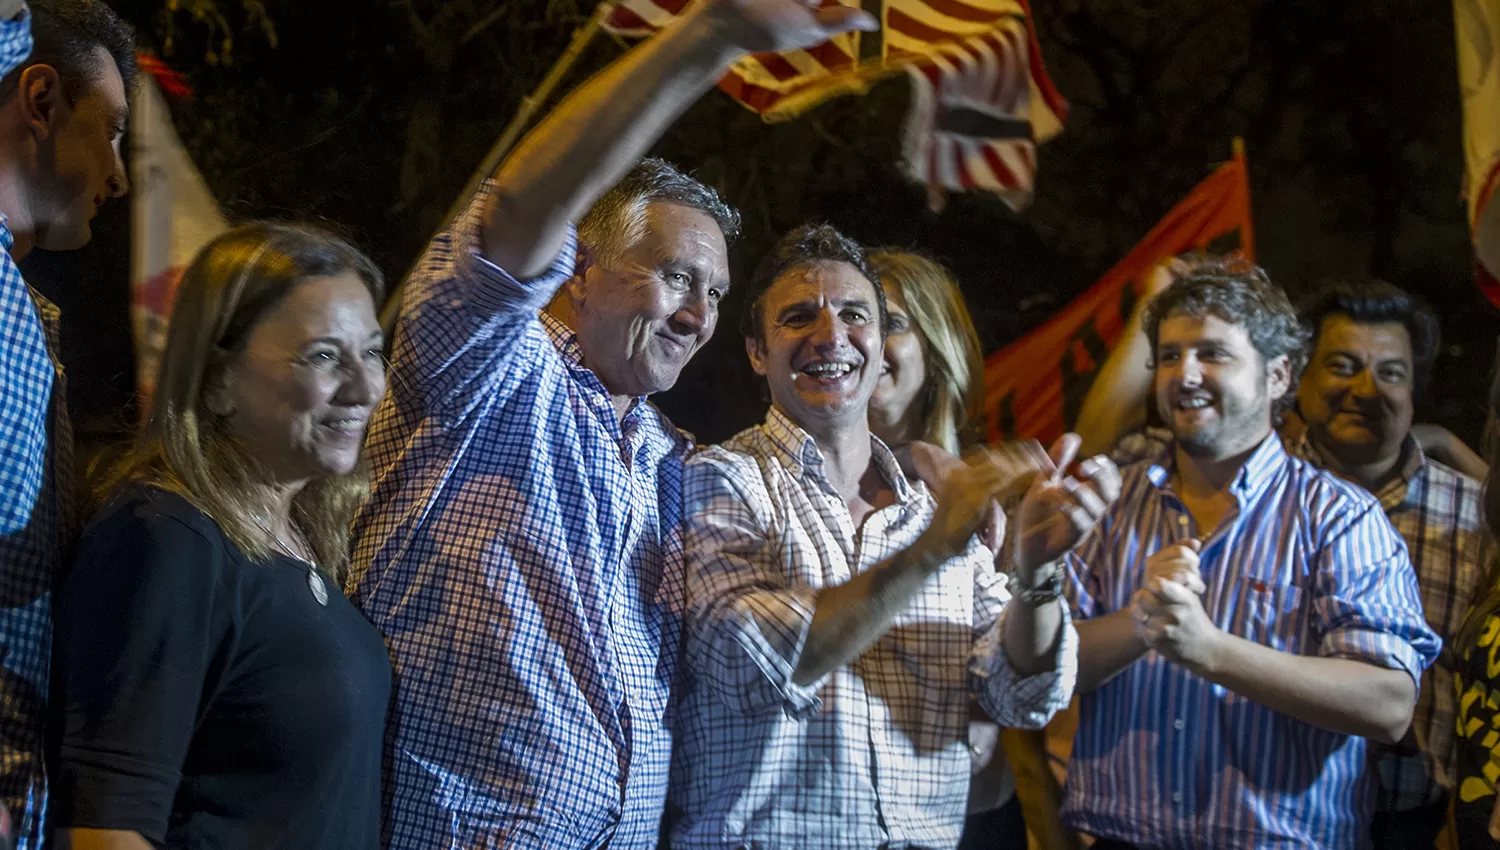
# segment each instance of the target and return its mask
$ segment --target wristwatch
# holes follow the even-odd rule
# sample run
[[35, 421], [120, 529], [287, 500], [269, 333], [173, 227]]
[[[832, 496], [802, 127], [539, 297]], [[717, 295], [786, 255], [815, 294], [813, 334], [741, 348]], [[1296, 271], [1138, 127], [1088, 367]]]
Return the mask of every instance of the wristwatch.
[[1063, 583], [1063, 571], [1058, 564], [1050, 564], [1042, 568], [1042, 575], [1033, 577], [1033, 582], [1029, 587], [1024, 584], [1014, 569], [1008, 575], [1007, 585], [1012, 597], [1032, 606], [1044, 604], [1057, 599], [1062, 595]]

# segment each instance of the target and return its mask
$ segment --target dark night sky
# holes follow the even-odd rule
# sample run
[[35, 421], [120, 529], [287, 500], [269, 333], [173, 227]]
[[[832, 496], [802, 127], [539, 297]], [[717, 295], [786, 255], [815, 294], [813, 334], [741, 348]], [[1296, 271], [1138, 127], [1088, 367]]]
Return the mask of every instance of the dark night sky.
[[[997, 348], [1037, 324], [1108, 268], [1243, 135], [1247, 141], [1259, 261], [1293, 294], [1325, 275], [1376, 274], [1424, 295], [1441, 311], [1446, 339], [1430, 400], [1419, 413], [1477, 441], [1497, 324], [1473, 286], [1460, 191], [1462, 155], [1453, 26], [1449, 4], [1378, 0], [1034, 0], [1038, 33], [1050, 70], [1074, 108], [1063, 134], [1041, 150], [1036, 202], [1019, 216], [988, 197], [957, 197], [940, 216], [896, 172], [897, 133], [907, 91], [901, 79], [880, 86], [867, 98], [837, 100], [790, 124], [770, 126], [715, 91], [696, 104], [655, 151], [700, 173], [746, 211], [747, 233], [735, 252], [735, 272], [743, 276], [776, 234], [807, 219], [827, 220], [865, 242], [918, 247], [948, 261], [962, 282], [987, 347]], [[278, 37], [274, 46], [246, 19], [237, 0], [219, 0], [235, 40], [231, 65], [205, 61], [220, 37], [181, 13], [173, 20], [171, 64], [188, 75], [198, 97], [173, 106], [178, 126], [209, 182], [233, 217], [326, 218], [339, 223], [398, 278], [521, 98], [538, 81], [592, 3], [477, 0], [264, 0]], [[130, 390], [125, 310], [128, 240], [126, 206], [117, 202], [100, 220], [98, 244], [74, 257], [38, 256], [27, 265], [65, 308], [73, 400], [86, 429], [103, 434], [126, 419], [119, 411]], [[722, 317], [716, 338], [661, 403], [683, 426], [713, 441], [755, 421], [763, 408], [736, 335], [737, 303]], [[167, 43], [162, 0], [117, 3], [157, 52]], [[582, 72], [618, 56], [619, 46], [603, 40], [585, 55]]]

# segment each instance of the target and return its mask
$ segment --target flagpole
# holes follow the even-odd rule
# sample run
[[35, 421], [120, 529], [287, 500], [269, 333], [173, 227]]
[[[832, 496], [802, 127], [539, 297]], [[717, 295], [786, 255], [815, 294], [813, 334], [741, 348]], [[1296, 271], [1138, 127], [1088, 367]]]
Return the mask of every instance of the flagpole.
[[1253, 224], [1250, 195], [1250, 185], [1246, 155], [1245, 144], [1242, 137], [1236, 136], [1232, 142], [1232, 156], [1241, 174], [1245, 189], [1244, 198], [1244, 208], [1242, 212], [1242, 222], [1241, 245], [1246, 257], [1251, 263], [1255, 263], [1255, 256]]
[[[597, 33], [602, 29], [605, 20], [615, 7], [617, 0], [601, 0], [587, 23], [575, 33], [567, 48], [531, 95], [523, 99], [517, 111], [498, 139], [445, 214], [437, 232], [447, 229], [460, 212], [468, 205], [482, 183], [494, 173], [505, 156], [524, 132], [537, 112], [548, 100]], [[389, 341], [394, 337], [394, 327], [399, 313], [405, 281], [416, 268], [414, 262], [388, 298], [381, 315], [381, 324]]]

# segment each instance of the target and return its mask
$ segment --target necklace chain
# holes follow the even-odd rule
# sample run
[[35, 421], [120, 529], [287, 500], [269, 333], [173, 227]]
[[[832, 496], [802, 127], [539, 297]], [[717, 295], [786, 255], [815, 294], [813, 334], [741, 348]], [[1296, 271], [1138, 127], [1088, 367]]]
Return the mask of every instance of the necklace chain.
[[310, 566], [315, 566], [314, 560], [297, 553], [264, 518], [258, 515], [251, 515], [260, 526], [287, 555]]

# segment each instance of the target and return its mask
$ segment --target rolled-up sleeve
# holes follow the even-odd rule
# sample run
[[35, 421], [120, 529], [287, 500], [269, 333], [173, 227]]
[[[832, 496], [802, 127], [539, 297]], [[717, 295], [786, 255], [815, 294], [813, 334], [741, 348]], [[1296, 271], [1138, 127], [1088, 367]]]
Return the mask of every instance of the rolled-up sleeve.
[[1023, 677], [1013, 668], [1004, 649], [1004, 625], [1013, 605], [1003, 576], [988, 567], [980, 554], [975, 567], [975, 644], [969, 660], [969, 689], [986, 713], [1001, 726], [1015, 728], [1039, 728], [1047, 724], [1055, 714], [1069, 704], [1076, 686], [1078, 663], [1078, 636], [1066, 603], [1062, 607], [1063, 619], [1060, 638], [1057, 642], [1051, 671]]
[[1352, 512], [1348, 522], [1336, 523], [1326, 537], [1317, 560], [1315, 614], [1321, 637], [1319, 655], [1357, 660], [1392, 669], [1405, 670], [1419, 686], [1422, 672], [1437, 659], [1442, 642], [1425, 621], [1418, 585], [1405, 543], [1392, 527], [1383, 512], [1373, 501]]
[[480, 398], [490, 383], [507, 375], [507, 364], [530, 354], [545, 342], [536, 315], [575, 272], [578, 252], [576, 230], [570, 225], [564, 246], [547, 272], [533, 279], [521, 281], [483, 256], [480, 235], [494, 185], [486, 180], [467, 209], [457, 217], [451, 227], [433, 239], [406, 284], [392, 355], [392, 388], [398, 392], [418, 390], [428, 411], [444, 409], [450, 401]]
[[826, 677], [802, 687], [791, 681], [811, 628], [817, 591], [788, 586], [769, 529], [769, 497], [747, 469], [721, 452], [710, 449], [689, 460], [684, 473], [687, 618], [685, 654], [691, 671], [727, 705], [747, 715], [778, 707], [792, 718], [814, 715], [823, 705], [817, 694]]

